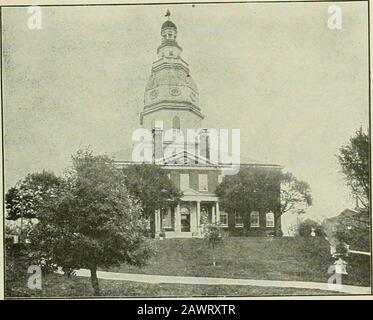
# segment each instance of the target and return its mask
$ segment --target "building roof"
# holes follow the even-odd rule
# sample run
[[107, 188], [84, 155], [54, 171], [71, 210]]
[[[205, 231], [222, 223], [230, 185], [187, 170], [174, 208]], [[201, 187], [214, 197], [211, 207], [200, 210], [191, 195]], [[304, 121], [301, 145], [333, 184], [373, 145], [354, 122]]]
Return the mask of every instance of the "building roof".
[[169, 28], [173, 28], [177, 30], [177, 28], [175, 24], [170, 20], [166, 20], [168, 21], [165, 21], [162, 25], [161, 29]]

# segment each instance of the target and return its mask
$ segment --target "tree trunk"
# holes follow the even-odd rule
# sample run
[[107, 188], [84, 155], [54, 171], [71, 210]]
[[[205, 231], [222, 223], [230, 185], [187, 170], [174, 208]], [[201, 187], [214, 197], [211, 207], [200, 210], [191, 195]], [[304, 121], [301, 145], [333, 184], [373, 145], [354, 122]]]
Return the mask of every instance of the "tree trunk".
[[97, 275], [97, 267], [95, 266], [90, 269], [91, 275], [91, 283], [94, 291], [94, 295], [97, 296], [101, 295], [100, 294], [100, 292], [99, 285]]
[[151, 238], [155, 238], [155, 213], [151, 213], [149, 216], [150, 222], [150, 236]]
[[275, 216], [275, 235], [277, 236], [281, 236], [283, 235], [282, 232], [281, 220], [282, 214], [280, 213], [276, 213]]

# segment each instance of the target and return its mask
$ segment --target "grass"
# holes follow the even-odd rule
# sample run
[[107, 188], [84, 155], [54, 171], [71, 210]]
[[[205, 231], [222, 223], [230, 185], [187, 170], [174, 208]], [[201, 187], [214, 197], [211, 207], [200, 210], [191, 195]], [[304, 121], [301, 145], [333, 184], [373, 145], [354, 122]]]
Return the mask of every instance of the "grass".
[[[244, 238], [227, 238], [216, 248], [217, 266], [212, 267], [211, 251], [202, 239], [166, 239], [162, 241], [151, 240], [151, 244], [154, 248], [155, 253], [146, 266], [142, 268], [126, 265], [102, 270], [117, 272], [183, 276], [196, 276], [279, 280], [286, 280], [326, 282], [331, 275], [326, 271], [334, 261], [330, 256], [328, 244], [323, 239], [311, 238], [276, 238], [272, 239], [259, 237], [246, 237]], [[370, 262], [369, 256], [354, 256], [348, 258], [348, 275], [343, 277], [343, 284], [369, 286]]]
[[[240, 238], [227, 238], [215, 249], [217, 265], [213, 268], [211, 251], [202, 239], [181, 239], [149, 240], [154, 249], [154, 256], [148, 261], [148, 265], [142, 268], [124, 265], [114, 268], [102, 269], [107, 271], [182, 276], [194, 276], [240, 278], [270, 280], [285, 280], [326, 282], [331, 275], [326, 272], [333, 261], [330, 255], [328, 245], [324, 240], [315, 238], [276, 238], [272, 239], [258, 237]], [[151, 297], [190, 296], [250, 296], [313, 295], [337, 295], [338, 292], [304, 289], [244, 286], [202, 285], [168, 284], [149, 284], [124, 281], [99, 280], [103, 296]], [[26, 288], [26, 278], [21, 281], [16, 281], [7, 284], [6, 297], [73, 297], [92, 296], [93, 292], [88, 278], [74, 277], [69, 278], [61, 275], [52, 274], [43, 276], [43, 290], [30, 290]], [[343, 277], [343, 284], [369, 286], [370, 259], [366, 256], [353, 255], [347, 259], [349, 264], [348, 275]]]
[[[109, 280], [99, 280], [101, 291], [101, 296], [112, 297], [184, 297], [239, 296], [243, 297], [258, 296], [288, 296], [295, 295], [299, 296], [320, 295], [338, 295], [338, 292], [317, 290], [285, 288], [246, 286], [195, 285], [175, 284], [151, 284]], [[26, 287], [26, 279], [13, 284], [12, 289], [7, 290], [6, 295], [8, 297], [88, 297], [93, 297], [92, 287], [88, 278], [77, 277], [73, 276], [69, 278], [62, 275], [52, 274], [43, 277], [42, 290], [31, 290]]]

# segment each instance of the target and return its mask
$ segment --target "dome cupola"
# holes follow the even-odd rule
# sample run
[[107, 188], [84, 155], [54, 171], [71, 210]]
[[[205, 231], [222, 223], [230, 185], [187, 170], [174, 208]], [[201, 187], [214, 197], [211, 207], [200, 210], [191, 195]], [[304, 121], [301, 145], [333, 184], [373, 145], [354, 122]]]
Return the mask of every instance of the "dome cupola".
[[169, 20], [165, 21], [162, 25], [161, 30], [168, 29], [166, 28], [175, 29], [177, 32], [177, 28], [176, 26], [171, 20]]

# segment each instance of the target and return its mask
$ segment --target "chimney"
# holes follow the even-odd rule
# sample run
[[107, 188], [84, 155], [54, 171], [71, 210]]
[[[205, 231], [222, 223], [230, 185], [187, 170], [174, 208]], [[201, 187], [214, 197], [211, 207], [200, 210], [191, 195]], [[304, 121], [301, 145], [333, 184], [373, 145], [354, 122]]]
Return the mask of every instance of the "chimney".
[[210, 159], [210, 147], [209, 134], [208, 129], [202, 129], [200, 135], [200, 142], [199, 155], [207, 159]]

